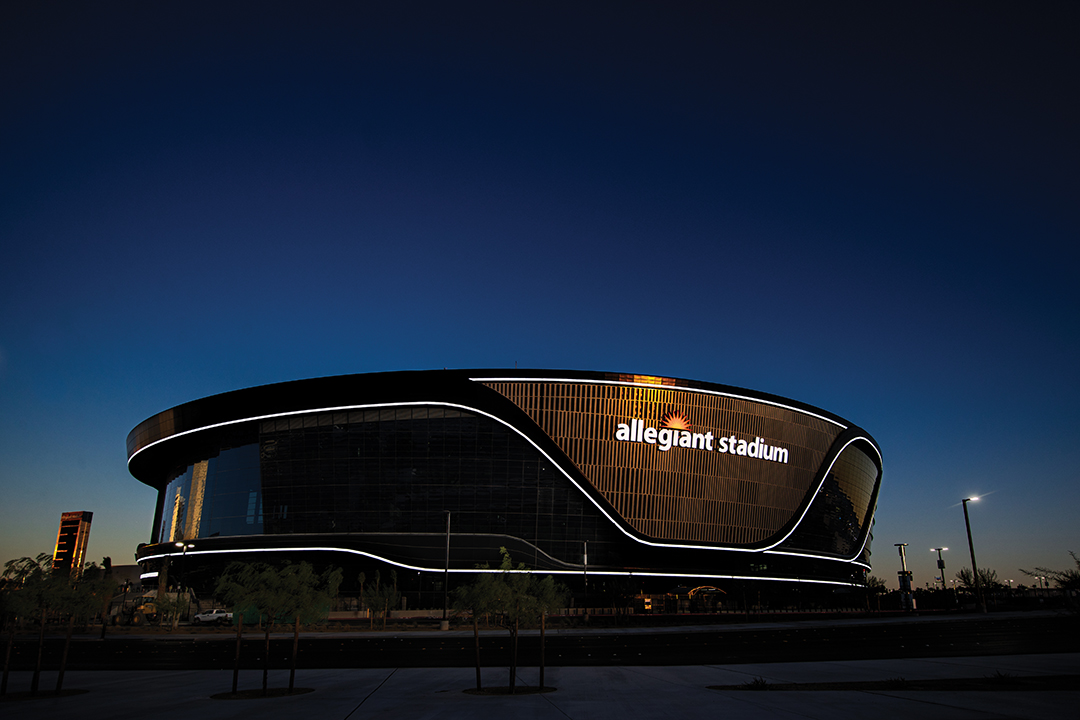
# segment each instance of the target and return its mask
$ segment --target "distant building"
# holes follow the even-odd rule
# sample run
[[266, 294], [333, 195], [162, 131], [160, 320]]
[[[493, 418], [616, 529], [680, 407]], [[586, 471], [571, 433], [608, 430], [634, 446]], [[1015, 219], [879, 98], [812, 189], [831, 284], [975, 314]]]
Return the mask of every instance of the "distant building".
[[84, 511], [62, 513], [53, 559], [53, 570], [65, 570], [75, 577], [79, 576], [83, 565], [92, 521], [93, 513]]
[[112, 565], [110, 578], [117, 584], [117, 586], [122, 591], [126, 585], [130, 591], [132, 589], [137, 589], [141, 587], [141, 578], [142, 568], [138, 565]]

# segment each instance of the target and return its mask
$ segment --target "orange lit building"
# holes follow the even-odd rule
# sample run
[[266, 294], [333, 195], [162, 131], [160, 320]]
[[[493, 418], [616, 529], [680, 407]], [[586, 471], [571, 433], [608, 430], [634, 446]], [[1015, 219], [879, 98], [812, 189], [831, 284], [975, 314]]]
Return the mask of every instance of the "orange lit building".
[[84, 511], [62, 513], [58, 534], [53, 557], [53, 569], [66, 571], [76, 578], [81, 575], [92, 522], [93, 513]]

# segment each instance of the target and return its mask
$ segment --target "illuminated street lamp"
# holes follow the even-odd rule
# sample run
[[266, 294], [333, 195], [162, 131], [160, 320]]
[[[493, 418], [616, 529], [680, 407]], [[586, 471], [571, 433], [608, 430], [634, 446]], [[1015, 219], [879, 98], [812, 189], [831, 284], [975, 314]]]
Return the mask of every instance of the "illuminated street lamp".
[[179, 542], [174, 542], [175, 546], [182, 549], [182, 553], [180, 569], [180, 574], [182, 579], [186, 584], [186, 576], [184, 568], [184, 562], [186, 555], [186, 550], [195, 548], [194, 544]]
[[932, 552], [936, 551], [938, 554], [937, 566], [940, 572], [940, 576], [943, 590], [947, 590], [945, 574], [945, 564], [941, 555], [942, 551], [947, 551], [948, 547], [940, 547], [936, 548], [931, 548]]
[[979, 497], [971, 497], [962, 500], [970, 554], [978, 607], [980, 612], [984, 613], [988, 612], [983, 598], [980, 579], [977, 568], [970, 526], [967, 503], [971, 501], [977, 501]]

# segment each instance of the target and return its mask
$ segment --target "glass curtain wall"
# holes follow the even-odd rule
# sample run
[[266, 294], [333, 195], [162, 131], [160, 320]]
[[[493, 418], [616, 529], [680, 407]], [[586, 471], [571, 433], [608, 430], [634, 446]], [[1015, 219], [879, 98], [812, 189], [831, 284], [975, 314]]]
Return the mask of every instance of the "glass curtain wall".
[[445, 529], [445, 509], [453, 512], [453, 532], [503, 534], [523, 538], [557, 559], [579, 564], [585, 540], [590, 542], [590, 562], [601, 562], [614, 530], [591, 503], [517, 433], [491, 419], [452, 409], [425, 406], [315, 414], [260, 422], [259, 442], [220, 451], [217, 456], [187, 466], [170, 482], [163, 497], [161, 542], [210, 536], [309, 533], [442, 533]]

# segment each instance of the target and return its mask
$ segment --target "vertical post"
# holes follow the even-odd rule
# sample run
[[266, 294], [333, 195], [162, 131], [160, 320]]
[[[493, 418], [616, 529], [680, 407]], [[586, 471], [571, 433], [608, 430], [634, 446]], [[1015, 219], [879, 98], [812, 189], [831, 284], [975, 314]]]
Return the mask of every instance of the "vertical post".
[[444, 603], [442, 619], [440, 630], [449, 630], [448, 611], [448, 574], [449, 564], [450, 542], [451, 512], [447, 509], [446, 516], [445, 562], [444, 569], [444, 588], [443, 599]]
[[46, 616], [47, 610], [43, 607], [41, 611], [38, 645], [36, 663], [31, 682], [31, 695], [36, 695], [38, 691], [40, 679], [44, 641]]
[[912, 580], [912, 576], [911, 572], [907, 570], [905, 548], [908, 543], [895, 543], [898, 548], [902, 566], [902, 570], [898, 573], [902, 610], [906, 611], [910, 611], [914, 610], [914, 602], [911, 584]]
[[945, 563], [942, 556], [942, 551], [947, 551], [948, 547], [939, 547], [930, 549], [937, 552], [938, 556], [937, 566], [939, 570], [941, 579], [942, 587], [943, 590], [947, 590], [945, 575]]
[[157, 580], [158, 580], [156, 596], [158, 600], [165, 598], [168, 590], [168, 576], [171, 563], [172, 552], [170, 554], [161, 559]]
[[976, 597], [979, 611], [983, 613], [987, 612], [986, 606], [983, 597], [980, 579], [976, 562], [969, 519], [967, 504], [970, 501], [979, 499], [976, 497], [962, 499], [962, 502], [969, 546], [969, 550], [972, 563], [972, 570], [976, 593]]
[[237, 627], [232, 684], [232, 695], [237, 693], [240, 656], [243, 625], [243, 621], [244, 617], [242, 612], [237, 613]]
[[[185, 565], [186, 557], [186, 551], [190, 548], [194, 548], [195, 546], [186, 542], [175, 542], [174, 545], [182, 549], [182, 554], [180, 566], [179, 589], [180, 592], [185, 592], [186, 584], [186, 569]], [[187, 601], [185, 615], [190, 617], [190, 593], [185, 593]]]
[[587, 540], [584, 541], [583, 569], [584, 583], [586, 595], [587, 597], [587, 588], [588, 580], [587, 575], [588, 559]]
[[587, 539], [584, 542], [583, 568], [584, 586], [584, 606], [586, 623], [588, 620], [588, 579], [587, 575], [588, 561]]
[[542, 692], [545, 685], [545, 629], [546, 609], [542, 609], [540, 615], [540, 658], [539, 681], [539, 687]]
[[184, 544], [182, 552], [181, 571], [181, 592], [184, 592], [186, 600], [185, 616], [190, 618], [190, 593], [186, 592], [186, 552], [189, 546], [186, 542]]

